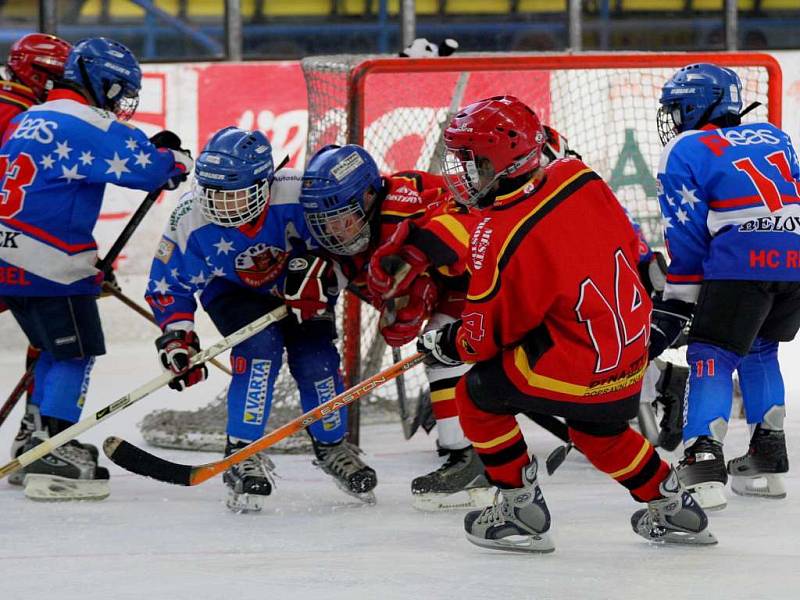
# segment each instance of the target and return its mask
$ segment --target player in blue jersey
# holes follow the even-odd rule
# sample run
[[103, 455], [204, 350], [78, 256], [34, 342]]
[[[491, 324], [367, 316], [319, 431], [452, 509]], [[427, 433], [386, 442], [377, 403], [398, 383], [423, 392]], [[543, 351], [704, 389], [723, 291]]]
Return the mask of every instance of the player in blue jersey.
[[[179, 390], [205, 379], [205, 366], [187, 369], [190, 358], [201, 347], [193, 325], [197, 305], [195, 294], [221, 334], [228, 335], [283, 304], [283, 285], [307, 294], [308, 266], [322, 264], [308, 254], [312, 238], [306, 227], [299, 199], [302, 172], [290, 168], [274, 170], [270, 141], [261, 132], [228, 127], [216, 132], [198, 158], [193, 190], [184, 196], [169, 220], [152, 265], [146, 297], [164, 334], [155, 341], [163, 366], [177, 375], [170, 386]], [[270, 412], [274, 386], [281, 365], [283, 350], [287, 351], [289, 368], [298, 386], [303, 410], [310, 410], [343, 390], [332, 309], [338, 287], [333, 273], [330, 290], [320, 290], [323, 310], [316, 306], [300, 323], [291, 315], [231, 349], [233, 376], [228, 392], [227, 455], [263, 435]], [[315, 464], [331, 475], [342, 490], [370, 503], [377, 480], [375, 471], [362, 462], [355, 447], [345, 441], [347, 416], [344, 408], [309, 427], [317, 460]], [[229, 489], [228, 506], [235, 511], [259, 511], [272, 489], [271, 462], [257, 454], [227, 471], [223, 479]], [[290, 264], [292, 282], [286, 282]]]
[[[0, 293], [32, 343], [45, 350], [34, 372], [37, 384], [33, 402], [40, 406], [44, 426], [32, 440], [56, 433], [79, 419], [94, 356], [104, 353], [103, 338], [94, 298], [99, 290], [95, 243], [91, 233], [100, 210], [106, 182], [149, 191], [186, 175], [192, 160], [183, 152], [157, 148], [141, 131], [121, 122], [133, 116], [142, 76], [135, 58], [125, 46], [99, 37], [79, 42], [68, 55], [63, 80], [56, 83], [46, 101], [13, 119], [4, 136], [6, 142], [0, 153], [0, 176], [5, 199], [0, 210], [0, 227], [4, 241], [0, 250]], [[41, 460], [27, 468], [30, 482], [25, 493], [33, 496], [49, 476], [83, 480], [64, 489], [82, 490], [74, 495], [92, 494], [92, 479], [108, 477], [104, 469], [96, 467], [96, 450], [74, 443], [53, 452], [54, 460]], [[51, 202], [54, 195], [60, 198], [58, 205]]]
[[[0, 187], [3, 197], [0, 209], [0, 297], [7, 304], [32, 345], [43, 350], [35, 369], [34, 404], [39, 405], [43, 429], [34, 433], [25, 449], [79, 421], [95, 356], [105, 354], [104, 340], [96, 303], [102, 276], [96, 267], [97, 247], [92, 232], [98, 217], [106, 183], [150, 191], [185, 177], [193, 162], [184, 151], [157, 148], [140, 130], [123, 122], [135, 112], [142, 76], [134, 55], [123, 45], [101, 37], [80, 41], [72, 49], [66, 61], [63, 80], [57, 83], [45, 103], [32, 107], [12, 120], [0, 153]], [[97, 451], [74, 440], [26, 467], [25, 492], [30, 498], [101, 498], [108, 494], [108, 470], [97, 466]], [[53, 486], [51, 482], [71, 479], [67, 485]]]
[[[741, 82], [735, 71], [710, 64], [693, 64], [680, 69], [663, 87], [657, 124], [664, 147], [658, 174], [660, 204], [671, 261], [663, 298], [654, 308], [650, 355], [658, 356], [692, 318], [687, 355], [690, 371], [684, 432], [685, 456], [678, 469], [682, 479], [706, 508], [725, 507], [723, 488], [730, 473], [734, 493], [775, 497], [786, 496], [781, 475], [789, 470], [784, 437], [784, 387], [777, 356], [779, 342], [792, 340], [800, 327], [800, 256], [797, 249], [800, 218], [800, 167], [788, 134], [766, 122], [742, 124]], [[753, 432], [747, 454], [724, 464], [723, 445], [732, 403], [732, 374], [738, 369], [746, 416]]]

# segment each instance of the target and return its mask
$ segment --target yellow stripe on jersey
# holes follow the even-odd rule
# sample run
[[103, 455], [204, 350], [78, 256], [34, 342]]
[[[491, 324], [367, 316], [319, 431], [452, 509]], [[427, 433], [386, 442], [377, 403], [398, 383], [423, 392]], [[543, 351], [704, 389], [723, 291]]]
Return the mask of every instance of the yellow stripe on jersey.
[[430, 393], [432, 403], [455, 399], [455, 387], [454, 387], [433, 391]]
[[385, 210], [380, 212], [381, 216], [393, 216], [405, 218], [410, 218], [425, 214], [425, 209], [424, 209], [413, 212], [409, 212], [391, 211]]
[[440, 224], [461, 244], [466, 248], [469, 247], [470, 239], [470, 233], [460, 221], [451, 215], [440, 215], [432, 219], [432, 221]]
[[507, 441], [520, 434], [520, 429], [518, 424], [511, 431], [487, 442], [473, 442], [473, 446], [477, 448], [484, 449], [488, 449], [494, 447], [503, 443]]
[[625, 389], [635, 384], [643, 378], [647, 365], [642, 366], [639, 370], [628, 376], [612, 380], [600, 385], [589, 386], [572, 383], [538, 374], [531, 369], [525, 350], [520, 346], [514, 349], [514, 363], [519, 372], [523, 375], [530, 386], [571, 396], [593, 396]]
[[645, 439], [639, 452], [630, 464], [622, 469], [610, 474], [611, 478], [618, 479], [630, 473], [636, 469], [642, 461], [647, 453], [650, 447], [649, 441]]
[[506, 238], [498, 254], [492, 280], [490, 285], [487, 290], [476, 295], [468, 295], [468, 300], [473, 301], [478, 301], [490, 295], [496, 287], [499, 277], [500, 272], [499, 265], [509, 244], [514, 238], [518, 230], [533, 217], [554, 198], [560, 194], [562, 190], [579, 178], [584, 175], [592, 172], [590, 168], [586, 168], [577, 172], [563, 183], [539, 203], [526, 215], [522, 218], [510, 232]]

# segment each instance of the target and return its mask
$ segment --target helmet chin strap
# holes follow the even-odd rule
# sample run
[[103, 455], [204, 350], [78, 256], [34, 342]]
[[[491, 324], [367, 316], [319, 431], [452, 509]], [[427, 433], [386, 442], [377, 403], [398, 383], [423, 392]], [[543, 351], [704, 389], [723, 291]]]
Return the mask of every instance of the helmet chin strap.
[[749, 113], [753, 110], [762, 105], [762, 103], [757, 101], [754, 101], [738, 114], [740, 119]]

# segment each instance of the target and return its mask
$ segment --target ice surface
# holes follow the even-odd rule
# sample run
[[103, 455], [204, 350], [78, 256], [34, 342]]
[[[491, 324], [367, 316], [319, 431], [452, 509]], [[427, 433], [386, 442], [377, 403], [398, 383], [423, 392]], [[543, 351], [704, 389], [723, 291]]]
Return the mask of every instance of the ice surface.
[[[0, 480], [0, 600], [86, 600], [325, 599], [536, 599], [632, 598], [774, 599], [800, 597], [800, 481], [796, 469], [800, 463], [800, 419], [792, 408], [800, 391], [800, 344], [796, 343], [782, 351], [782, 365], [787, 372], [788, 440], [794, 472], [787, 477], [788, 498], [782, 501], [731, 497], [726, 511], [711, 514], [712, 529], [721, 542], [712, 548], [657, 547], [639, 539], [630, 529], [629, 516], [638, 506], [627, 493], [574, 452], [552, 478], [543, 475], [542, 486], [554, 519], [555, 554], [543, 556], [514, 555], [475, 548], [463, 538], [462, 512], [425, 514], [410, 508], [409, 480], [438, 466], [433, 439], [420, 434], [407, 443], [402, 439], [400, 423], [370, 426], [361, 431], [367, 462], [378, 471], [377, 507], [362, 506], [338, 490], [329, 478], [311, 465], [310, 456], [274, 456], [279, 476], [277, 488], [261, 515], [235, 515], [225, 509], [221, 477], [194, 488], [176, 487], [141, 478], [112, 466], [112, 497], [100, 503], [39, 504], [24, 499], [20, 490]], [[110, 354], [97, 361], [86, 409], [97, 410], [159, 372], [151, 343], [109, 345]], [[209, 401], [225, 382], [213, 368], [210, 381], [181, 394], [166, 388], [102, 424], [80, 439], [98, 444], [111, 433], [141, 445], [136, 423], [153, 408], [179, 405], [192, 409]], [[0, 380], [3, 397], [20, 375], [24, 347], [16, 344], [0, 353]], [[549, 434], [526, 422], [523, 427], [531, 448], [544, 457], [558, 442]], [[743, 420], [735, 420], [725, 446], [731, 456], [746, 448], [747, 430]], [[190, 464], [212, 459], [215, 455], [156, 449], [157, 454]], [[0, 450], [5, 456], [22, 410], [18, 407], [0, 431]]]

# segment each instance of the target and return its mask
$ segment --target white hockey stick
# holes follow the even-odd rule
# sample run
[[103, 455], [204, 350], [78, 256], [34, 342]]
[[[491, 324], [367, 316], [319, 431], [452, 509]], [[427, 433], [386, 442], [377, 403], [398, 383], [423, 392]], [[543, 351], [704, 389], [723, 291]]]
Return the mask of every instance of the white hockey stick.
[[[41, 458], [112, 415], [120, 412], [155, 391], [168, 384], [176, 376], [170, 372], [165, 372], [110, 404], [24, 453], [0, 468], [0, 479]], [[272, 324], [284, 318], [288, 314], [285, 306], [281, 306], [194, 355], [190, 362], [190, 367], [205, 362], [256, 334]]]

